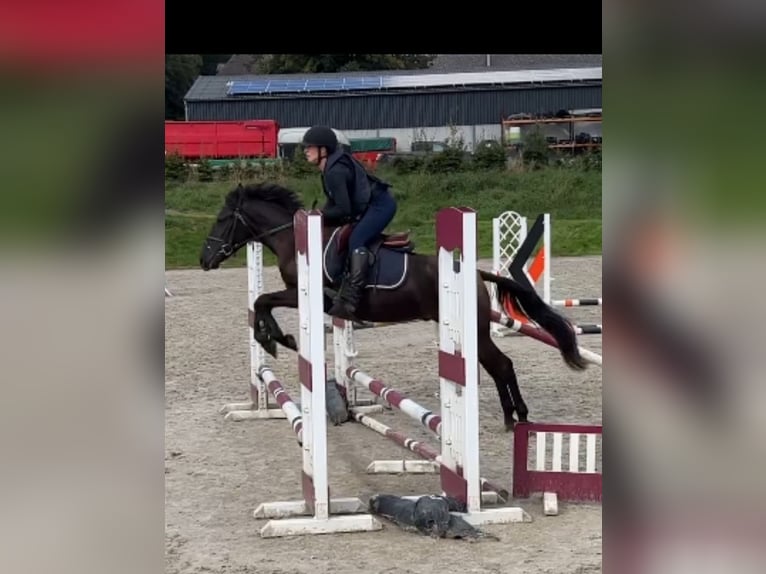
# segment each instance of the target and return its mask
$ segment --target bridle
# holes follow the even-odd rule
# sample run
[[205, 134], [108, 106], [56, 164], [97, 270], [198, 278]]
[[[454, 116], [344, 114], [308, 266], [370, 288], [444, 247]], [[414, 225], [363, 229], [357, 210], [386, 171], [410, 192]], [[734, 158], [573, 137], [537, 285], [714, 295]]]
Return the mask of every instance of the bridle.
[[[292, 227], [294, 223], [291, 221], [267, 230], [260, 234], [256, 233], [254, 226], [245, 213], [241, 209], [239, 204], [233, 211], [233, 224], [229, 226], [227, 239], [211, 236], [207, 236], [207, 250], [211, 247], [210, 243], [221, 243], [218, 252], [226, 258], [230, 257], [236, 251], [249, 242], [258, 242], [265, 238]], [[237, 243], [232, 244], [238, 221], [245, 225], [252, 235], [244, 240]]]

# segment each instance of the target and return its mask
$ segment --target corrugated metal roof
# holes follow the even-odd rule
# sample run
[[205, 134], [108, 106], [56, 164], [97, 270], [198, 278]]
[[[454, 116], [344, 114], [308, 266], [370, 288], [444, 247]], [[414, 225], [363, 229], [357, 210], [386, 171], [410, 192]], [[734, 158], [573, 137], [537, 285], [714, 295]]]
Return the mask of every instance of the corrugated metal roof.
[[[566, 68], [587, 67], [602, 67], [602, 54], [596, 54], [457, 54], [438, 54], [428, 71], [439, 72], [469, 72], [485, 70], [520, 70]], [[489, 66], [486, 65], [489, 59]]]
[[[557, 82], [590, 81], [602, 79], [602, 67], [590, 67], [504, 71], [493, 71], [458, 73], [435, 73], [403, 74], [399, 70], [385, 75], [376, 73], [380, 85], [379, 89], [412, 89], [432, 87], [450, 87]], [[232, 86], [245, 86], [239, 91], [247, 93], [249, 97], [268, 92], [267, 86], [271, 83], [279, 83], [283, 85], [282, 91], [299, 92], [310, 92], [309, 85], [319, 86], [322, 79], [332, 80], [336, 82], [345, 78], [371, 77], [370, 71], [354, 74], [315, 74], [306, 76], [294, 75], [228, 76], [199, 76], [184, 98], [189, 101], [210, 100], [227, 98], [228, 93]], [[290, 85], [303, 86], [299, 90], [294, 88], [286, 89]], [[251, 90], [247, 89], [248, 83], [253, 86]]]
[[511, 83], [525, 83], [563, 81], [602, 80], [602, 67], [592, 67], [590, 68], [575, 68], [540, 70], [501, 71], [476, 72], [472, 73], [452, 73], [430, 74], [411, 76], [395, 76], [386, 78], [386, 83], [391, 87], [419, 87], [444, 86], [493, 85]]

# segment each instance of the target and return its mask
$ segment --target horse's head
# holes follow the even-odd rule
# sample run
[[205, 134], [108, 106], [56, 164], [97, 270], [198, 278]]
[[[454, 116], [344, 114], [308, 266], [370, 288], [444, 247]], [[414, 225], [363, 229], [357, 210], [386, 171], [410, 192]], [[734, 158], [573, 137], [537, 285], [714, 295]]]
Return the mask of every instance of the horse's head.
[[205, 270], [216, 269], [224, 261], [233, 255], [248, 242], [257, 241], [269, 245], [269, 239], [279, 232], [291, 227], [294, 213], [302, 207], [300, 200], [292, 191], [274, 184], [262, 184], [250, 186], [240, 186], [228, 193], [202, 248], [200, 256], [200, 266]]

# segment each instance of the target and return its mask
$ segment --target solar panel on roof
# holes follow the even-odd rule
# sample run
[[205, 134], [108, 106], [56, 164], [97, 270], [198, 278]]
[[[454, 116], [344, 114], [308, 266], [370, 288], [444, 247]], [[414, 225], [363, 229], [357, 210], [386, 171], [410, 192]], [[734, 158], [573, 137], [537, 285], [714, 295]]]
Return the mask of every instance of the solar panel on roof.
[[333, 91], [366, 89], [383, 87], [383, 77], [344, 77], [340, 78], [281, 79], [240, 81], [229, 82], [227, 93], [231, 95], [282, 93], [309, 91]]
[[227, 93], [230, 95], [234, 95], [256, 93], [263, 93], [266, 88], [267, 82], [263, 81], [231, 81]]
[[408, 88], [419, 88], [443, 86], [494, 85], [499, 84], [568, 81], [601, 80], [602, 76], [602, 67], [589, 68], [534, 70], [502, 71], [449, 74], [431, 74], [379, 76], [355, 76], [324, 78], [276, 79], [270, 80], [263, 79], [246, 81], [232, 81], [227, 84], [227, 95], [283, 93], [347, 91], [375, 89]]

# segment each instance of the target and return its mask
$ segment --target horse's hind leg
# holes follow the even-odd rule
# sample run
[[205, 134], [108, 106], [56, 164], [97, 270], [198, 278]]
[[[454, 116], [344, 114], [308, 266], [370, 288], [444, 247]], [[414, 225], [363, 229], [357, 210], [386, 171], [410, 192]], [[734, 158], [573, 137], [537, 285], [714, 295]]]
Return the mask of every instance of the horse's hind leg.
[[519, 422], [527, 422], [528, 409], [521, 395], [513, 363], [495, 344], [491, 337], [489, 329], [479, 331], [479, 362], [494, 380], [499, 396], [504, 415], [504, 422], [506, 431], [512, 430], [516, 421], [513, 415], [515, 409]]
[[521, 395], [513, 363], [496, 345], [491, 335], [490, 322], [491, 305], [488, 291], [482, 280], [478, 277], [478, 347], [479, 361], [482, 366], [494, 380], [503, 410], [505, 427], [506, 431], [512, 430], [516, 421], [513, 415], [515, 410], [518, 416], [518, 420], [523, 422], [527, 420], [528, 411]]

